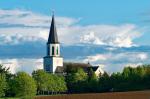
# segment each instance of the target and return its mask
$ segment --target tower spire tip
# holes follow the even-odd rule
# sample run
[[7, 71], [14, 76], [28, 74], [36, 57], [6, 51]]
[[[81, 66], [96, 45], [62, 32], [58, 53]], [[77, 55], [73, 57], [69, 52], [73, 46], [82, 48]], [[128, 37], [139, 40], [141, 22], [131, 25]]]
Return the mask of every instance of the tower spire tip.
[[54, 8], [53, 10], [52, 8], [52, 16], [54, 16], [55, 12]]

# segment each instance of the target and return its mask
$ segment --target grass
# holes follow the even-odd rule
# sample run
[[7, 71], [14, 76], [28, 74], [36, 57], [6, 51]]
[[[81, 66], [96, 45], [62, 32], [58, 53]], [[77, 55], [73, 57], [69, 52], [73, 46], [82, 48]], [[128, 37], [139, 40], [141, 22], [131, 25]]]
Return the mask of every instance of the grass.
[[1, 99], [20, 99], [18, 98], [0, 98]]
[[52, 96], [38, 96], [34, 99], [150, 99], [150, 91], [134, 91], [132, 92], [120, 92], [104, 93], [95, 93], [79, 94], [72, 94], [64, 95], [60, 95], [56, 96], [58, 95]]

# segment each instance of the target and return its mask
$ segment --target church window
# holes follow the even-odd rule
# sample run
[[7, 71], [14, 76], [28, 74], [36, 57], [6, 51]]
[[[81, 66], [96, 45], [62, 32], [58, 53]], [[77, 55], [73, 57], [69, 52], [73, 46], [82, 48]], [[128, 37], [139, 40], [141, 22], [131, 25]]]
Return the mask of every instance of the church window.
[[54, 46], [52, 46], [52, 55], [54, 55]]
[[57, 56], [58, 54], [58, 46], [57, 48]]

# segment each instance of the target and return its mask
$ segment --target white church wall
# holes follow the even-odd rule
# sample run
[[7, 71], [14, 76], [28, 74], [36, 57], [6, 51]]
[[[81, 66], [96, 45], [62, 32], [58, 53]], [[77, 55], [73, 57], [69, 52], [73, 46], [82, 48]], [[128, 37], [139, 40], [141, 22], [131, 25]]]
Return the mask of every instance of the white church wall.
[[98, 78], [99, 75], [104, 73], [105, 72], [101, 69], [100, 65], [96, 71], [95, 70], [95, 74]]
[[54, 57], [52, 58], [53, 62], [53, 72], [55, 72], [55, 71], [58, 65], [59, 66], [63, 66], [63, 58], [59, 57]]

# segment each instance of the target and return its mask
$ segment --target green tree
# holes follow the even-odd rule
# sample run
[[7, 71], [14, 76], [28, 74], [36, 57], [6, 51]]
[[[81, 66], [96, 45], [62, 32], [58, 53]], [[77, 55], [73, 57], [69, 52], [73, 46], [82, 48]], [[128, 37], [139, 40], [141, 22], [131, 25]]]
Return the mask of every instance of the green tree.
[[5, 74], [9, 73], [9, 68], [3, 67], [4, 66], [0, 64], [0, 73], [4, 73]]
[[[11, 96], [13, 92], [12, 90], [11, 92], [11, 87], [13, 86], [10, 85], [11, 81], [10, 81], [13, 77], [14, 75], [9, 72], [9, 68], [7, 68], [0, 64], [0, 68], [1, 80], [3, 79], [1, 78], [5, 78], [5, 83], [6, 81], [7, 86], [3, 86], [5, 87], [5, 93], [4, 91], [5, 95], [6, 96]], [[4, 76], [6, 77], [3, 77]], [[1, 90], [2, 90], [2, 89], [1, 88]]]
[[145, 70], [145, 74], [143, 78], [142, 82], [146, 87], [146, 89], [150, 89], [150, 65], [147, 65], [142, 68]]
[[88, 80], [90, 81], [92, 81], [95, 80], [93, 81], [98, 80], [98, 78], [95, 73], [91, 68], [88, 73]]
[[5, 96], [5, 91], [7, 87], [7, 83], [5, 78], [5, 74], [0, 73], [0, 97]]
[[38, 71], [33, 71], [32, 75], [36, 82], [37, 88], [37, 94], [45, 94], [42, 92], [47, 91], [48, 91], [49, 81], [50, 77], [48, 73], [47, 73], [43, 70], [36, 70]]
[[87, 88], [88, 92], [98, 92], [98, 78], [95, 73], [91, 68], [88, 73], [88, 86], [87, 84], [88, 90]]
[[14, 86], [13, 84], [14, 88], [14, 91], [17, 97], [19, 97], [25, 99], [33, 99], [33, 98], [36, 94], [36, 85], [34, 80], [31, 76], [24, 72], [19, 72], [15, 75], [17, 76], [14, 78]]
[[48, 73], [42, 70], [39, 70], [35, 71], [32, 73], [33, 77], [35, 80], [37, 85], [38, 93], [39, 94], [50, 94], [51, 91], [52, 95], [55, 91], [55, 93], [60, 92], [65, 92], [67, 89], [66, 83], [64, 77], [59, 75], [55, 74]]
[[64, 77], [56, 74], [49, 74], [48, 85], [48, 91], [52, 92], [53, 94], [53, 92], [57, 93], [62, 92], [66, 92], [67, 90], [66, 82], [65, 81]]
[[87, 84], [87, 82], [86, 82], [88, 78], [87, 73], [86, 74], [82, 68], [79, 68], [75, 71], [77, 72], [72, 72], [68, 73], [68, 76], [67, 74], [66, 79], [67, 85], [69, 92], [84, 92], [85, 90], [85, 88]]
[[111, 87], [112, 88], [109, 75], [105, 72], [104, 73], [99, 79], [99, 91], [101, 92], [105, 92], [110, 91]]
[[88, 76], [87, 75], [82, 68], [78, 68], [77, 72], [74, 74], [74, 76], [75, 80], [74, 78], [75, 82], [82, 81], [88, 80], [87, 79]]

